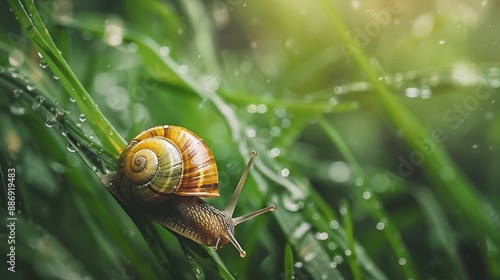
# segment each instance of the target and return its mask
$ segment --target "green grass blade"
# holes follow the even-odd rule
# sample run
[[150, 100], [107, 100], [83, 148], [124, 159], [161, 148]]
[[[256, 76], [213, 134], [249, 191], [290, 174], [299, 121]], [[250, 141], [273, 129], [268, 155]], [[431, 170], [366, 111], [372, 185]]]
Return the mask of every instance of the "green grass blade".
[[113, 127], [101, 113], [85, 89], [72, 71], [55, 45], [46, 28], [40, 18], [33, 2], [28, 0], [24, 6], [21, 1], [9, 0], [9, 4], [14, 14], [31, 41], [44, 60], [48, 65], [55, 75], [59, 77], [59, 80], [70, 96], [75, 99], [78, 106], [82, 112], [88, 118], [92, 118], [90, 125], [97, 131], [102, 131], [96, 135], [102, 135], [101, 140], [105, 146], [111, 148], [115, 151], [119, 152], [125, 144], [125, 142]]
[[285, 248], [285, 252], [284, 254], [285, 258], [284, 263], [284, 279], [286, 280], [290, 280], [294, 279], [294, 258], [293, 253], [292, 246], [288, 243]]
[[345, 231], [347, 246], [350, 253], [348, 254], [346, 253], [351, 270], [353, 275], [353, 279], [357, 280], [361, 279], [361, 273], [357, 262], [356, 255], [356, 251], [354, 241], [354, 230], [352, 220], [351, 212], [349, 204], [347, 200], [343, 199], [340, 204], [340, 212], [344, 219], [343, 220], [345, 228]]
[[383, 232], [390, 244], [399, 260], [404, 260], [405, 264], [402, 268], [409, 279], [417, 279], [417, 274], [407, 248], [399, 236], [401, 236], [394, 224], [390, 220], [385, 212], [376, 205], [381, 204], [381, 202], [377, 196], [368, 186], [369, 179], [368, 177], [350, 150], [338, 131], [323, 118], [319, 118], [318, 123], [327, 134], [330, 139], [339, 150], [351, 167], [356, 176], [361, 179], [362, 183], [358, 192], [358, 196], [362, 197], [364, 193], [370, 194], [370, 200], [361, 199], [364, 205], [375, 218], [380, 221], [384, 221], [384, 230]]

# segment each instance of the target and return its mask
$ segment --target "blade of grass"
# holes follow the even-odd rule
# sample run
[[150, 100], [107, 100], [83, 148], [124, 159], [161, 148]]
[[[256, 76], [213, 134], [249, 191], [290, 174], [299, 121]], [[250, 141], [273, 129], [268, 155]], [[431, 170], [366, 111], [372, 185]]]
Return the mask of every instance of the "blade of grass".
[[294, 279], [294, 258], [293, 253], [292, 246], [288, 243], [285, 248], [284, 258], [285, 256], [284, 265], [284, 279], [286, 280], [290, 280]]
[[75, 99], [78, 106], [82, 112], [87, 118], [91, 117], [93, 121], [89, 122], [95, 131], [102, 131], [104, 136], [100, 139], [106, 147], [112, 148], [118, 152], [125, 146], [125, 142], [113, 127], [101, 113], [85, 89], [70, 68], [54, 43], [48, 32], [37, 11], [33, 1], [26, 0], [24, 4], [19, 0], [9, 0], [9, 4], [14, 14], [31, 41], [42, 58], [48, 65], [55, 75], [59, 77], [59, 80], [70, 96]]
[[446, 225], [447, 223], [440, 206], [431, 192], [423, 188], [418, 188], [413, 192], [425, 213], [430, 229], [431, 227], [434, 231], [439, 242], [435, 242], [440, 245], [442, 250], [447, 254], [448, 260], [450, 260], [452, 267], [457, 271], [454, 271], [454, 275], [456, 275], [457, 279], [467, 279], [467, 275], [464, 269], [465, 266], [459, 257], [458, 246], [456, 239], [453, 233]]
[[400, 234], [394, 224], [390, 220], [385, 212], [381, 208], [377, 207], [381, 202], [373, 191], [371, 191], [367, 185], [369, 179], [360, 165], [337, 130], [322, 117], [318, 119], [318, 123], [323, 129], [334, 144], [349, 164], [356, 175], [362, 182], [358, 192], [359, 197], [362, 197], [363, 193], [368, 192], [370, 195], [370, 202], [365, 199], [361, 199], [364, 205], [368, 208], [370, 213], [379, 221], [384, 221], [384, 234], [391, 245], [398, 259], [404, 259], [406, 264], [402, 267], [409, 280], [410, 279], [418, 279], [413, 263], [406, 246], [400, 238]]
[[351, 270], [353, 275], [353, 279], [357, 280], [361, 279], [361, 274], [356, 258], [356, 251], [354, 243], [354, 235], [353, 237], [354, 232], [352, 220], [351, 212], [349, 204], [347, 200], [343, 199], [340, 204], [340, 212], [343, 217], [343, 221], [344, 223], [347, 246], [349, 250], [350, 254], [346, 253]]

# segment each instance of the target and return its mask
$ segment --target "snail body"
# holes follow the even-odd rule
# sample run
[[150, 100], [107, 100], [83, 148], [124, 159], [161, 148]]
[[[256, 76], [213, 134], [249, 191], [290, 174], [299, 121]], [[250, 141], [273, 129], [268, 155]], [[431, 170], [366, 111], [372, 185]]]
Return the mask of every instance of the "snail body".
[[263, 213], [276, 210], [274, 205], [261, 209], [239, 217], [232, 217], [238, 198], [256, 152], [252, 152], [251, 156], [230, 202], [224, 211], [220, 211], [200, 198], [219, 197], [218, 186], [218, 173], [215, 161], [212, 153], [208, 147], [197, 135], [185, 128], [175, 126], [165, 125], [151, 128], [141, 133], [128, 143], [122, 152], [118, 160], [116, 172], [111, 172], [102, 176], [101, 180], [117, 200], [137, 210], [147, 217], [172, 231], [191, 239], [196, 242], [216, 249], [230, 242], [236, 247], [243, 258], [246, 254], [234, 237], [234, 227], [238, 224]]

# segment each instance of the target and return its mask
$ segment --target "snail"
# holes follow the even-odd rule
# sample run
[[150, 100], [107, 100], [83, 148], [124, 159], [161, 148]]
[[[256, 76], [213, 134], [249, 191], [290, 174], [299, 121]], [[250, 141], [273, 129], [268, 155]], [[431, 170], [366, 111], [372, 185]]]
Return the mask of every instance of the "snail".
[[108, 173], [102, 176], [101, 180], [115, 198], [130, 207], [134, 208], [153, 221], [162, 225], [168, 229], [201, 244], [217, 249], [231, 242], [238, 251], [241, 257], [245, 257], [246, 253], [234, 237], [234, 227], [247, 220], [259, 215], [277, 209], [274, 205], [234, 218], [232, 216], [241, 191], [256, 153], [252, 152], [249, 160], [232, 197], [227, 207], [222, 212], [200, 198], [218, 197], [218, 173], [215, 161], [212, 153], [202, 139], [188, 129], [177, 126], [165, 125], [151, 128], [141, 133], [128, 143], [119, 157], [117, 165], [117, 171]]

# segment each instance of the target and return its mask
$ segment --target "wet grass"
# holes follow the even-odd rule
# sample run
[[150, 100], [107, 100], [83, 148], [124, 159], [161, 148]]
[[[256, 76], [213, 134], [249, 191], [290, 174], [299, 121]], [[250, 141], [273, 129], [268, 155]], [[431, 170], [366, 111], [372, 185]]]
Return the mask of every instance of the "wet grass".
[[[225, 38], [210, 13], [225, 12], [241, 15], [239, 24], [259, 21], [251, 18], [253, 6], [187, 1], [170, 5], [155, 1], [121, 3], [113, 13], [76, 3], [75, 13], [67, 13], [68, 3], [55, 1], [51, 7], [33, 2], [9, 0], [12, 13], [5, 17], [10, 24], [0, 48], [5, 57], [0, 70], [2, 142], [0, 159], [4, 188], [7, 168], [16, 168], [17, 237], [16, 255], [19, 280], [23, 278], [168, 279], [262, 278], [307, 279], [423, 279], [432, 278], [483, 279], [500, 277], [498, 198], [498, 151], [498, 105], [494, 101], [500, 85], [500, 73], [493, 59], [468, 70], [449, 64], [407, 69], [403, 74], [396, 65], [388, 75], [379, 64], [392, 61], [369, 47], [360, 49], [343, 13], [346, 7], [321, 0], [308, 8], [320, 10], [324, 31], [331, 35], [331, 41], [319, 36], [309, 45], [288, 39], [284, 46], [301, 45], [307, 56], [295, 52], [285, 63], [276, 58], [281, 46], [261, 58], [257, 42], [229, 51], [219, 46]], [[242, 260], [231, 246], [215, 251], [174, 234], [118, 203], [98, 180], [102, 174], [115, 168], [117, 158], [126, 141], [143, 130], [158, 124], [178, 124], [198, 133], [213, 150], [220, 172], [221, 198], [209, 201], [221, 210], [226, 206], [251, 150], [259, 152], [236, 213], [244, 213], [272, 203], [279, 210], [236, 227], [236, 236], [249, 255]], [[8, 217], [7, 196], [2, 192], [2, 219]], [[472, 59], [477, 53], [462, 51], [454, 60]], [[482, 148], [481, 153], [463, 149], [466, 142]], [[343, 57], [333, 46], [340, 43], [350, 55]], [[457, 103], [470, 110], [460, 113], [453, 111]], [[273, 39], [257, 41], [266, 47], [273, 46]], [[343, 77], [332, 81], [331, 72]], [[418, 90], [422, 98], [410, 96]], [[410, 58], [403, 62], [412, 66]]]

